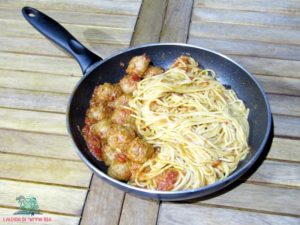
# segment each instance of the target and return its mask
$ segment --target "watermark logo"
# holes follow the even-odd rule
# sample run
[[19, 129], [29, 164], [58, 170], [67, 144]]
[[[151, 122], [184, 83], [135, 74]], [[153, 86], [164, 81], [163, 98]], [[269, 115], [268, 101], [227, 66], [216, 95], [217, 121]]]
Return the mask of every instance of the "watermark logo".
[[21, 195], [16, 198], [16, 200], [19, 204], [19, 209], [17, 212], [13, 213], [13, 216], [7, 216], [2, 218], [2, 222], [10, 224], [17, 223], [32, 223], [49, 222], [53, 222], [53, 221], [52, 217], [47, 216], [43, 216], [41, 212], [40, 211], [38, 203], [37, 198], [33, 196], [29, 196], [25, 197]]
[[20, 206], [19, 209], [21, 209], [13, 214], [16, 215], [30, 215], [32, 216], [36, 214], [41, 214], [39, 210], [39, 208], [36, 197], [32, 196], [30, 196], [26, 198], [22, 195], [20, 195], [20, 196], [16, 198]]

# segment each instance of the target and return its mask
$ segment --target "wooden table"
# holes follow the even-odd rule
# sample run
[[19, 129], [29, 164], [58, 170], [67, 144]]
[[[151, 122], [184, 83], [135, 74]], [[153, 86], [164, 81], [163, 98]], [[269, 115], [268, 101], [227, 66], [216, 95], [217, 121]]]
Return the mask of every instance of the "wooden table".
[[[300, 1], [262, 0], [251, 1], [245, 0], [103, 0], [94, 1], [90, 0], [13, 0], [0, 0], [0, 195], [0, 224], [25, 224], [21, 222], [8, 222], [7, 218], [11, 217], [20, 207], [16, 199], [19, 195], [36, 197], [42, 215], [35, 215], [36, 219], [47, 217], [52, 221], [36, 222], [32, 224], [81, 225], [124, 225], [223, 224], [300, 224], [300, 46]], [[95, 52], [104, 57], [132, 45], [153, 42], [186, 42], [218, 51], [229, 56], [243, 65], [256, 76], [267, 92], [272, 108], [274, 123], [274, 137], [271, 149], [260, 167], [249, 176], [241, 179], [225, 191], [209, 198], [179, 203], [148, 201], [124, 193], [108, 185], [92, 174], [74, 152], [65, 127], [65, 111], [68, 98], [73, 88], [82, 75], [80, 69], [75, 61], [55, 47], [29, 25], [21, 16], [20, 9], [26, 5], [33, 6], [45, 12], [60, 22], [83, 43]]]

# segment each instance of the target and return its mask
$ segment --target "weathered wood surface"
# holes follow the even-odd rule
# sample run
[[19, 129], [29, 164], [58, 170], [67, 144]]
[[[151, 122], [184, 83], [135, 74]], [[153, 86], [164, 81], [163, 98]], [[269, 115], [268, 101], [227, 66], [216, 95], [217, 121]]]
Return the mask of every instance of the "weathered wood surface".
[[166, 203], [161, 206], [161, 207], [157, 225], [188, 225], [196, 225], [203, 224], [208, 225], [223, 224], [238, 225], [242, 224], [265, 225], [296, 225], [300, 223], [300, 219], [296, 217], [283, 216], [281, 215], [265, 214], [257, 212], [247, 212], [236, 209], [220, 208], [201, 205], [186, 204]]
[[[61, 23], [86, 46], [103, 58], [129, 46], [137, 17], [141, 4], [141, 0], [85, 1], [80, 0], [70, 1], [19, 0], [13, 1], [0, 1], [0, 76], [0, 114], [1, 118], [0, 127], [0, 213], [1, 217], [0, 224], [2, 224], [2, 216], [12, 216], [19, 206], [15, 198], [21, 195], [26, 197], [31, 196], [35, 197], [44, 216], [50, 216], [52, 221], [44, 224], [68, 225], [79, 224], [91, 179], [92, 174], [75, 153], [70, 139], [67, 135], [65, 116], [67, 102], [71, 92], [81, 77], [82, 73], [76, 61], [47, 40], [24, 20], [20, 11], [23, 6], [31, 6], [41, 10]], [[110, 210], [117, 212], [115, 221], [118, 222], [123, 200], [123, 193], [106, 184], [89, 198], [100, 198], [102, 203], [104, 198], [111, 194], [103, 210], [102, 218], [108, 217], [103, 224], [108, 224]], [[87, 224], [92, 224], [91, 220], [98, 221], [94, 213], [87, 213], [88, 209], [85, 213], [89, 215]], [[115, 202], [118, 192], [121, 197], [119, 203]], [[110, 205], [115, 207], [106, 207], [113, 202], [118, 205]], [[101, 191], [102, 196], [98, 196]], [[119, 212], [115, 211], [119, 207]]]
[[112, 187], [108, 184], [104, 182], [99, 178], [94, 175], [92, 181], [89, 193], [86, 202], [81, 221], [81, 225], [106, 225], [108, 224], [113, 225], [117, 225], [119, 221], [120, 214], [122, 210], [123, 201], [124, 197], [124, 192]]
[[[44, 213], [41, 215], [36, 215], [33, 217], [29, 216], [25, 217], [27, 218], [26, 220], [30, 221], [29, 218], [37, 222], [31, 222], [31, 223], [35, 223], [41, 225], [78, 225], [79, 223], [80, 217], [61, 215], [54, 214], [42, 212]], [[5, 208], [0, 208], [0, 218], [1, 216], [0, 225], [10, 224], [9, 223], [11, 222], [4, 221], [11, 217], [14, 217], [8, 215], [12, 215], [17, 211], [19, 211], [17, 209]], [[12, 224], [17, 225], [24, 225], [24, 222], [12, 222]], [[51, 221], [48, 220], [46, 221], [45, 217], [51, 219]], [[37, 219], [41, 219], [42, 221], [37, 220]], [[30, 224], [30, 222], [26, 222], [28, 223]]]
[[86, 196], [87, 190], [85, 189], [74, 188], [64, 187], [53, 185], [49, 185], [27, 182], [16, 181], [0, 179], [0, 203], [1, 207], [15, 208], [17, 210], [20, 204], [15, 200], [18, 196], [22, 195], [26, 197], [29, 196], [33, 196], [37, 199], [40, 210], [51, 213], [56, 213], [75, 216], [80, 216], [82, 211], [82, 206]]
[[189, 24], [191, 16], [193, 4], [193, 0], [174, 0], [168, 2], [168, 7], [166, 13], [164, 22], [163, 27], [161, 33], [160, 42], [181, 42], [185, 43], [187, 39], [189, 28]]

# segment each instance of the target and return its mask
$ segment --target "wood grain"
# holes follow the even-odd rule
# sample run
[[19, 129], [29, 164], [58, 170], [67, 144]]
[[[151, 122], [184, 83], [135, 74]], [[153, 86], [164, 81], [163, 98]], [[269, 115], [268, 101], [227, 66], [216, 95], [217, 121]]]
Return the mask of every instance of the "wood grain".
[[[296, 78], [300, 78], [300, 75], [298, 71], [300, 70], [300, 61], [292, 60], [272, 59], [259, 57], [237, 56], [232, 55], [231, 58], [233, 59], [245, 67], [254, 74], [271, 75], [283, 77]], [[300, 36], [300, 31], [299, 33], [299, 38]]]
[[68, 102], [69, 94], [54, 93], [48, 92], [29, 91], [25, 90], [18, 90], [14, 89], [0, 88], [0, 107], [4, 107], [21, 109], [41, 111], [65, 113]]
[[0, 152], [10, 153], [24, 155], [40, 156], [41, 157], [62, 159], [73, 160], [79, 161], [80, 160], [74, 150], [72, 143], [71, 138], [67, 136], [50, 134], [32, 133], [25, 132], [13, 130], [8, 130], [0, 129]]
[[[208, 204], [215, 205], [219, 207], [225, 206], [226, 207], [232, 207], [240, 209], [246, 209], [265, 212], [279, 213], [291, 215], [295, 215], [296, 216], [300, 214], [300, 205], [298, 204], [300, 200], [300, 189], [293, 189], [270, 186], [251, 184], [243, 183], [235, 188], [221, 195], [217, 196], [216, 195], [208, 200], [198, 201], [197, 204]], [[287, 203], [283, 207], [282, 203]]]
[[299, 163], [283, 162], [278, 162], [274, 161], [266, 160], [258, 169], [248, 180], [251, 181], [272, 184], [277, 184], [295, 187], [300, 187], [300, 165]]
[[291, 161], [300, 162], [300, 140], [296, 140], [279, 138], [274, 138], [273, 141], [271, 149], [267, 157], [271, 159], [275, 159], [282, 160]]
[[[0, 45], [0, 52], [19, 53], [37, 55], [39, 55], [65, 57], [71, 58], [71, 57], [49, 41], [45, 39], [41, 39], [26, 37], [19, 37], [15, 38], [7, 37], [0, 37], [0, 42], [6, 44]], [[127, 47], [127, 45], [122, 44], [96, 43], [87, 42], [85, 40], [81, 43], [100, 56], [104, 58], [111, 55], [111, 54], [116, 52]]]
[[65, 115], [62, 114], [43, 112], [30, 111], [13, 109], [4, 108], [0, 108], [0, 117], [5, 119], [0, 120], [0, 128], [4, 128], [18, 130], [38, 132], [61, 134], [65, 135], [67, 134]]
[[90, 1], [76, 0], [72, 1], [72, 5], [68, 0], [55, 0], [51, 1], [35, 0], [25, 0], [27, 1], [19, 0], [12, 1], [0, 1], [0, 7], [5, 8], [16, 8], [20, 9], [21, 7], [30, 5], [32, 7], [45, 10], [49, 9], [53, 10], [62, 11], [97, 13], [114, 14], [123, 15], [137, 15], [140, 5], [141, 0], [132, 0], [128, 1], [120, 0], [98, 1]]
[[205, 38], [201, 37], [189, 36], [188, 43], [196, 45], [213, 50], [217, 51], [223, 54], [234, 55], [252, 56], [259, 57], [280, 59], [293, 60], [300, 60], [300, 45], [287, 45], [283, 43], [282, 44], [268, 43], [259, 41], [239, 40], [224, 40], [220, 39], [216, 36], [212, 38]]
[[274, 125], [274, 131], [275, 135], [286, 137], [300, 138], [300, 117], [294, 117], [279, 115], [273, 115]]
[[278, 215], [266, 214], [255, 212], [240, 211], [240, 210], [209, 207], [202, 205], [185, 204], [167, 203], [162, 203], [161, 208], [158, 220], [158, 225], [184, 225], [182, 224], [196, 225], [203, 224], [208, 225], [223, 224], [238, 225], [242, 224], [265, 225], [296, 225], [300, 223], [300, 219], [292, 217]]
[[32, 196], [36, 197], [39, 205], [40, 210], [55, 213], [66, 214], [80, 216], [87, 191], [86, 189], [81, 189], [64, 187], [49, 185], [40, 184], [15, 181], [4, 180], [0, 179], [0, 205], [8, 207], [19, 207], [19, 203], [16, 201], [16, 197], [22, 195], [26, 197], [28, 196]]
[[69, 58], [55, 57], [51, 56], [31, 55], [26, 54], [4, 53], [0, 53], [0, 69], [11, 70], [15, 70], [28, 71], [44, 73], [50, 73], [63, 75], [70, 76], [82, 76], [81, 70], [79, 66], [74, 59]]
[[[120, 28], [124, 28], [133, 29], [136, 20], [136, 16], [129, 15], [125, 15], [98, 13], [89, 12], [69, 11], [58, 11], [50, 9], [43, 10], [43, 12], [60, 23], [70, 24], [85, 25], [90, 25], [102, 27]], [[21, 13], [21, 8], [0, 8], [0, 20], [9, 20], [24, 21], [24, 17]]]
[[195, 8], [193, 11], [192, 23], [203, 22], [213, 22], [235, 24], [239, 24], [251, 26], [259, 26], [274, 27], [282, 29], [296, 29], [300, 28], [300, 18], [296, 16], [283, 14], [265, 12], [249, 11], [234, 10], [228, 9], [224, 10], [224, 9], [200, 8]]
[[88, 187], [91, 177], [91, 173], [87, 167], [81, 162], [69, 161], [63, 160], [42, 158], [38, 157], [10, 154], [0, 153], [0, 170], [1, 172], [0, 177], [4, 178], [27, 181], [35, 182], [39, 182], [53, 184], [67, 185], [83, 187]]
[[124, 201], [122, 213], [119, 224], [122, 225], [127, 225], [131, 224], [140, 225], [149, 225], [156, 224], [156, 222], [159, 206], [159, 201], [154, 201], [146, 200], [126, 194], [125, 200]]
[[160, 42], [181, 42], [185, 43], [187, 39], [189, 28], [189, 24], [191, 16], [193, 4], [193, 0], [174, 0], [168, 2], [168, 6], [165, 17], [164, 23], [162, 29], [160, 38]]
[[[80, 217], [78, 216], [74, 216], [60, 215], [42, 212], [44, 213], [41, 215], [34, 215], [34, 217], [29, 217], [25, 220], [29, 220], [29, 218], [36, 220], [36, 218], [38, 219], [42, 219], [42, 221], [37, 220], [39, 225], [78, 225], [79, 223]], [[6, 221], [5, 220], [11, 217], [16, 217], [16, 216], [12, 215], [17, 211], [19, 210], [15, 209], [5, 208], [0, 208], [0, 216], [1, 220], [0, 221], [0, 225], [4, 225], [10, 223]], [[14, 225], [24, 225], [24, 222], [13, 222]], [[49, 218], [52, 220], [50, 221], [45, 221], [45, 217]], [[22, 217], [22, 215], [18, 215], [17, 217]], [[36, 222], [30, 222], [33, 223], [38, 223]]]
[[[78, 77], [70, 76], [63, 76], [56, 74], [52, 74], [40, 72], [34, 72], [10, 70], [0, 70], [0, 87], [4, 88], [23, 89], [25, 90], [42, 91], [58, 93], [71, 93], [75, 86], [78, 82], [81, 77], [77, 76]], [[55, 67], [53, 64], [53, 68]]]
[[198, 22], [197, 24], [193, 23], [190, 26], [190, 35], [193, 37], [209, 38], [213, 38], [217, 37], [218, 39], [231, 40], [247, 40], [264, 42], [268, 43], [287, 44], [295, 44], [300, 45], [300, 31], [298, 30], [284, 29], [280, 29], [268, 27], [251, 26], [247, 26], [234, 24], [230, 24], [207, 22]]
[[122, 205], [124, 196], [124, 192], [117, 189], [104, 182], [99, 178], [94, 175], [92, 181], [91, 186], [85, 205], [80, 225], [118, 225], [119, 217], [122, 209]]
[[235, 9], [236, 10], [249, 11], [272, 12], [289, 14], [294, 15], [299, 15], [300, 4], [296, 1], [289, 1], [273, 0], [271, 5], [268, 0], [258, 0], [254, 1], [240, 0], [226, 0], [228, 1], [222, 0], [223, 1], [217, 0], [195, 0], [195, 8], [199, 7], [201, 8], [205, 7], [210, 8]]
[[131, 42], [131, 46], [143, 44], [148, 43], [152, 43], [159, 42], [160, 35], [162, 28], [163, 22], [168, 1], [166, 0], [144, 0], [141, 7], [138, 19], [136, 23], [136, 24]]
[[[80, 41], [86, 41], [96, 43], [126, 44], [130, 42], [132, 31], [131, 29], [115, 28], [94, 26], [92, 25], [84, 25], [66, 24], [62, 23], [63, 26], [75, 37]], [[2, 20], [0, 24], [0, 28], [2, 29], [0, 36], [5, 37], [12, 37], [16, 38], [21, 37], [44, 39], [44, 37], [37, 31], [26, 21], [6, 20]]]
[[300, 106], [299, 101], [300, 103], [300, 97], [291, 96], [279, 95], [273, 94], [269, 94], [268, 97], [271, 107], [272, 112], [276, 114], [290, 115], [293, 116], [300, 116]]
[[278, 77], [261, 75], [255, 74], [255, 76], [263, 86], [266, 92], [270, 93], [286, 95], [299, 96], [300, 96], [300, 79], [284, 77]]

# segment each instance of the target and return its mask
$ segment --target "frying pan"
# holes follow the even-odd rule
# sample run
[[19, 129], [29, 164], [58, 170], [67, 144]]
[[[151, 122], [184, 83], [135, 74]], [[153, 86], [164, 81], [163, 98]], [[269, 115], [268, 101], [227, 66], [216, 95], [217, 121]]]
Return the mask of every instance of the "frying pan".
[[[250, 73], [237, 63], [223, 55], [207, 49], [191, 45], [170, 43], [149, 44], [131, 48], [104, 59], [96, 55], [87, 49], [57, 22], [41, 12], [31, 7], [24, 7], [22, 10], [23, 15], [30, 24], [45, 36], [72, 55], [79, 63], [84, 75], [79, 82], [71, 95], [67, 112], [67, 125], [68, 131], [73, 140], [77, 153], [84, 163], [97, 175], [105, 181], [118, 188], [126, 192], [145, 198], [149, 198], [172, 201], [190, 199], [207, 195], [222, 189], [243, 175], [257, 160], [262, 153], [269, 137], [271, 129], [272, 119], [271, 112], [267, 97], [259, 83]], [[232, 88], [243, 101], [250, 110], [249, 118], [250, 130], [249, 143], [251, 150], [247, 157], [239, 163], [238, 167], [231, 175], [224, 179], [213, 184], [193, 190], [179, 191], [174, 192], [147, 190], [131, 186], [123, 182], [113, 179], [106, 174], [107, 170], [103, 162], [97, 160], [89, 151], [81, 132], [84, 124], [85, 115], [89, 105], [89, 101], [96, 86], [105, 82], [112, 83], [117, 83], [125, 74], [124, 68], [120, 66], [120, 63], [128, 63], [131, 58], [145, 53], [150, 57], [153, 64], [165, 68], [169, 68], [176, 58], [184, 54], [189, 55], [199, 62], [202, 67], [212, 69], [217, 73], [217, 78], [225, 87]]]

